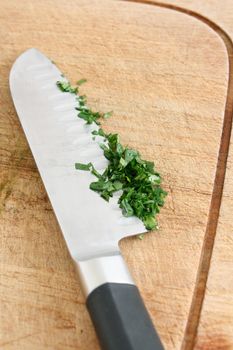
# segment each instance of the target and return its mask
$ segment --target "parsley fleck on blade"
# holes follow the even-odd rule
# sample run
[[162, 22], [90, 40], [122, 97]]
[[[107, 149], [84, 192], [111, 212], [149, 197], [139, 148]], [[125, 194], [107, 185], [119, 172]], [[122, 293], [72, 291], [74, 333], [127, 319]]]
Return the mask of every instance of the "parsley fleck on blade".
[[82, 170], [89, 171], [91, 169], [92, 165], [91, 163], [86, 164], [80, 163], [75, 163], [75, 168], [78, 170]]
[[56, 83], [59, 89], [63, 92], [67, 92], [76, 94], [78, 90], [79, 89], [75, 86], [71, 86], [71, 84], [67, 81], [57, 81], [57, 83]]

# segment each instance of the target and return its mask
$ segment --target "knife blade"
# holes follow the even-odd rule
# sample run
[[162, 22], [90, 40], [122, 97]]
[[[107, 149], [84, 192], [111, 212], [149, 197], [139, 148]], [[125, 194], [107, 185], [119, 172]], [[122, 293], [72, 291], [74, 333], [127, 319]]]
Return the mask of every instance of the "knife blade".
[[117, 195], [108, 203], [97, 194], [89, 189], [89, 185], [93, 180], [93, 175], [88, 172], [77, 171], [74, 166], [75, 162], [85, 163], [92, 162], [97, 170], [105, 169], [107, 162], [99, 146], [100, 139], [93, 140], [91, 132], [98, 126], [86, 125], [82, 119], [78, 118], [75, 108], [78, 104], [76, 95], [65, 94], [58, 89], [56, 82], [62, 79], [61, 73], [54, 63], [36, 49], [29, 49], [18, 57], [11, 70], [9, 80], [11, 93], [16, 110], [53, 208], [68, 248], [77, 268], [87, 301], [87, 305], [101, 343], [102, 349], [109, 350], [122, 349], [133, 350], [146, 349], [150, 350], [161, 349], [162, 346], [137, 289], [120, 253], [118, 242], [121, 238], [135, 234], [145, 232], [144, 224], [136, 217], [124, 218], [117, 204]]

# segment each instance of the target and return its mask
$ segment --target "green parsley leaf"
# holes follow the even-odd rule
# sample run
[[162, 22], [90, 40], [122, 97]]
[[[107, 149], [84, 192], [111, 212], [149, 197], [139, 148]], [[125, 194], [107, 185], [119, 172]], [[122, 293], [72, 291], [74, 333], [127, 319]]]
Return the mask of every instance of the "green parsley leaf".
[[93, 165], [92, 167], [92, 163], [85, 164], [81, 163], [75, 163], [75, 169], [80, 170], [88, 171], [92, 169]]
[[134, 211], [130, 204], [129, 203], [127, 199], [123, 199], [120, 203], [120, 205], [119, 205], [122, 210], [122, 212], [125, 217], [129, 217], [134, 215]]
[[146, 216], [144, 219], [143, 217], [143, 222], [146, 228], [146, 229], [151, 230], [156, 228], [157, 224], [155, 217], [151, 215]]
[[81, 79], [77, 81], [77, 85], [80, 86], [88, 81], [85, 79]]
[[67, 81], [57, 81], [56, 85], [57, 85], [59, 89], [63, 92], [68, 92], [74, 94], [76, 94], [78, 90], [78, 88], [73, 86], [71, 86], [71, 84]]
[[104, 129], [100, 128], [97, 130], [92, 131], [92, 135], [98, 136], [96, 135], [101, 136], [105, 138], [107, 136], [103, 130]]
[[114, 111], [109, 111], [111, 112], [104, 113], [103, 116], [104, 119], [107, 119], [112, 116], [113, 112]]

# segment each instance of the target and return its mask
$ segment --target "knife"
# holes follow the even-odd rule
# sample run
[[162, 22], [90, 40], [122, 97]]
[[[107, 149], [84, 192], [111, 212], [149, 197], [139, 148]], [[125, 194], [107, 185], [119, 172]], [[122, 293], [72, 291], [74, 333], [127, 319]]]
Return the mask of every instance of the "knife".
[[106, 167], [107, 162], [99, 146], [100, 139], [93, 140], [91, 132], [98, 126], [86, 125], [84, 121], [76, 116], [77, 99], [75, 95], [62, 93], [55, 84], [61, 79], [61, 73], [54, 63], [36, 49], [29, 49], [18, 57], [11, 70], [9, 79], [11, 92], [15, 107], [47, 192], [67, 245], [78, 272], [89, 312], [101, 345], [102, 350], [161, 350], [163, 347], [136, 286], [121, 255], [118, 243], [123, 237], [145, 232], [144, 224], [136, 217], [127, 218], [123, 217], [117, 203], [118, 197], [114, 196], [109, 203], [105, 201], [96, 193], [89, 189], [89, 185], [93, 180], [93, 175], [88, 172], [77, 171], [74, 166], [75, 162], [92, 162], [96, 169], [100, 171]]

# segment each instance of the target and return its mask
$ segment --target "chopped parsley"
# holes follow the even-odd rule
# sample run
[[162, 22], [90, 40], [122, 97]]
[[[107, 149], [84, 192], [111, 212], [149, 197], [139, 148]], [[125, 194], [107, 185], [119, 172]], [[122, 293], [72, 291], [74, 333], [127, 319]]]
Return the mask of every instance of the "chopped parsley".
[[75, 168], [78, 170], [82, 170], [89, 171], [91, 169], [92, 165], [92, 163], [85, 164], [79, 163], [75, 163]]
[[[123, 146], [120, 141], [119, 134], [105, 133], [103, 129], [99, 126], [99, 129], [92, 132], [94, 139], [97, 135], [103, 138], [103, 142], [100, 146], [106, 159], [110, 162], [102, 174], [95, 169], [92, 163], [85, 164], [79, 163], [74, 164], [77, 170], [90, 171], [97, 179], [90, 184], [90, 189], [98, 193], [101, 197], [107, 201], [112, 197], [114, 193], [119, 191], [120, 196], [118, 202], [124, 216], [126, 217], [137, 216], [144, 224], [147, 230], [155, 229], [158, 227], [156, 217], [164, 203], [164, 199], [167, 194], [161, 187], [161, 178], [158, 172], [154, 168], [153, 162], [142, 159], [139, 152], [133, 149]], [[78, 117], [86, 121], [87, 124], [95, 123], [100, 126], [100, 119], [110, 117], [113, 112], [102, 113], [93, 111], [87, 106], [86, 95], [77, 96], [78, 105], [76, 109], [78, 112]], [[77, 86], [72, 86], [67, 80], [63, 81], [58, 81], [57, 85], [61, 91], [77, 94], [79, 86], [87, 80], [82, 79], [77, 82]], [[144, 236], [140, 235], [141, 240]]]
[[78, 90], [77, 86], [71, 86], [71, 85], [68, 81], [64, 80], [65, 81], [57, 81], [57, 83], [56, 83], [59, 89], [63, 92], [68, 92], [76, 94], [78, 91]]
[[86, 82], [88, 80], [84, 79], [81, 79], [77, 81], [77, 85], [80, 86]]

